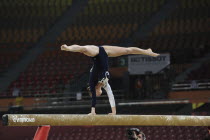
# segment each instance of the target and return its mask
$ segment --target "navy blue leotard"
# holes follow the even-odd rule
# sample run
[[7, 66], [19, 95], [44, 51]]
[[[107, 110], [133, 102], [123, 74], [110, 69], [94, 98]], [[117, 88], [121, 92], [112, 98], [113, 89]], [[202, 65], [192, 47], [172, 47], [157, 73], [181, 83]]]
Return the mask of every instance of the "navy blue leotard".
[[108, 70], [108, 56], [103, 47], [99, 46], [99, 54], [94, 57], [92, 57], [93, 63], [93, 65], [90, 71], [90, 75], [89, 82], [90, 90], [92, 94], [92, 107], [95, 107], [96, 103], [96, 92], [95, 87], [99, 81], [100, 81], [104, 78], [108, 78], [109, 75]]

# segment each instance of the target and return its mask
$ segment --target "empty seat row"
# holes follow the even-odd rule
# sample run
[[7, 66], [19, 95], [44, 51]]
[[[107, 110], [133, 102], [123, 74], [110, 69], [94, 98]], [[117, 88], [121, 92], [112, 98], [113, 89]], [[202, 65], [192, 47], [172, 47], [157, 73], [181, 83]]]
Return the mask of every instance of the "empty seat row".
[[114, 25], [105, 25], [99, 26], [101, 25], [93, 26], [81, 26], [77, 27], [77, 26], [67, 28], [67, 30], [61, 34], [62, 35], [58, 37], [57, 40], [62, 42], [68, 40], [68, 41], [72, 41], [77, 40], [77, 41], [84, 40], [116, 40], [124, 38], [128, 38], [129, 35], [137, 29], [138, 25], [136, 24], [118, 24]]
[[201, 18], [202, 19], [193, 19], [179, 20], [179, 19], [171, 21], [173, 20], [171, 20], [162, 22], [159, 26], [157, 26], [151, 34], [152, 36], [165, 35], [181, 34], [190, 33], [196, 33], [205, 32], [209, 32], [210, 30], [208, 25], [210, 24], [210, 19], [206, 18], [205, 19]]
[[26, 29], [19, 29], [15, 28], [17, 29], [2, 29], [0, 32], [0, 37], [1, 35], [0, 42], [5, 43], [26, 43], [26, 42], [30, 43], [34, 43], [38, 41], [38, 40], [44, 33], [45, 32], [43, 28], [37, 28], [39, 29], [34, 28]]
[[[7, 90], [8, 96], [11, 96], [13, 91], [14, 87], [19, 88], [23, 96], [28, 96], [28, 95], [32, 96], [35, 94], [47, 94], [45, 93], [51, 94], [61, 92], [65, 86], [65, 85], [69, 84], [75, 80], [81, 75], [88, 70], [90, 66], [89, 61], [86, 56], [79, 54], [68, 53], [58, 50], [49, 50], [44, 52], [34, 61], [36, 62], [31, 63], [24, 72], [19, 75], [18, 79], [12, 82]], [[84, 63], [75, 63], [75, 61], [79, 61], [78, 62], [82, 61]]]
[[[4, 51], [0, 51], [0, 73], [7, 71], [11, 65], [15, 63], [20, 60], [20, 59], [23, 55], [26, 50], [26, 48], [22, 48], [18, 50]], [[2, 50], [3, 48], [0, 47]]]
[[[29, 16], [31, 17], [35, 17], [52, 16], [59, 16], [66, 10], [68, 6], [71, 6], [72, 2], [72, 0], [59, 0], [53, 1], [49, 0], [39, 1], [34, 1], [34, 0], [29, 2], [24, 0], [22, 0], [17, 2], [9, 1], [2, 1], [1, 4], [0, 13], [1, 17], [14, 18], [25, 17], [25, 18]], [[9, 10], [11, 9], [16, 9], [14, 10]]]
[[108, 15], [121, 14], [138, 13], [152, 13], [156, 11], [164, 2], [166, 0], [153, 0], [155, 1], [149, 0], [140, 0], [138, 1], [115, 1], [117, 2], [109, 1], [102, 1], [98, 3], [93, 1], [89, 1], [88, 6], [85, 8], [84, 15]]
[[189, 8], [204, 7], [209, 7], [210, 5], [210, 4], [209, 0], [198, 0], [200, 1], [196, 0], [179, 0], [181, 4], [181, 7], [184, 8]]
[[209, 74], [210, 68], [210, 63], [208, 62], [205, 63], [199, 68], [195, 70], [188, 74], [188, 76], [186, 80], [206, 80], [210, 79], [210, 72]]

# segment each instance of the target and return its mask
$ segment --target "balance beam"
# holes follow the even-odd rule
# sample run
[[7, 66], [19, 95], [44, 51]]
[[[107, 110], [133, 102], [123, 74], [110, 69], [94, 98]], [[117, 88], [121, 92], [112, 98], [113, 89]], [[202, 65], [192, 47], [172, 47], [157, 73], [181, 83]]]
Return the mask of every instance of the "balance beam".
[[7, 114], [3, 115], [3, 124], [7, 126], [38, 126], [42, 125], [59, 126], [109, 126], [210, 126], [210, 116], [189, 116], [167, 115], [112, 115], [96, 115], [92, 116], [86, 115], [74, 115], [54, 114]]

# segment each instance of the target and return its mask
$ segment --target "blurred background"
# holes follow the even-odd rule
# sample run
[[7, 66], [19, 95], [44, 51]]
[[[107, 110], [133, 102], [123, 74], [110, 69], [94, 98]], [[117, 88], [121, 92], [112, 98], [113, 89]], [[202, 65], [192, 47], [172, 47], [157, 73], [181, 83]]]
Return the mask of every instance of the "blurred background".
[[[210, 41], [209, 37], [210, 33], [210, 18], [209, 16], [210, 0], [29, 0], [0, 0], [0, 112], [1, 116], [7, 113], [15, 114], [19, 113], [30, 114], [49, 114], [53, 113], [60, 114], [89, 114], [91, 105], [91, 99], [86, 91], [86, 86], [88, 81], [89, 73], [92, 63], [90, 58], [82, 54], [66, 52], [60, 50], [60, 45], [65, 44], [70, 45], [74, 44], [83, 45], [113, 45], [125, 47], [133, 46], [145, 49], [151, 48], [153, 51], [161, 54], [158, 58], [153, 58], [141, 55], [135, 55], [118, 57], [109, 59], [110, 66], [109, 70], [111, 75], [110, 81], [115, 97], [117, 108], [117, 114], [162, 115], [199, 115], [210, 116]], [[49, 140], [58, 140], [87, 139], [92, 140], [115, 139], [126, 140], [125, 133], [126, 127], [54, 127], [52, 132], [50, 132]], [[146, 127], [139, 127], [146, 135], [148, 140], [160, 139], [161, 140], [203, 140], [208, 134], [208, 129], [205, 127]], [[16, 139], [31, 140], [35, 132], [36, 127], [4, 127], [0, 126], [0, 137], [2, 140], [11, 139]], [[107, 114], [111, 111], [107, 95], [104, 91], [101, 97], [97, 98], [96, 114]], [[96, 131], [104, 136], [94, 136]], [[14, 135], [8, 134], [12, 132], [16, 133]]]

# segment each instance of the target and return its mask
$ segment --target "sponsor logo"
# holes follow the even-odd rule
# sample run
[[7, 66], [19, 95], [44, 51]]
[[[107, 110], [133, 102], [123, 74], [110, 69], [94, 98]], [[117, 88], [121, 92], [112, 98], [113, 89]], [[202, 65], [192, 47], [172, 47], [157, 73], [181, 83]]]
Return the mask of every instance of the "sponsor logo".
[[13, 122], [35, 122], [35, 118], [31, 118], [25, 117], [19, 118], [16, 116], [15, 116], [12, 118]]

